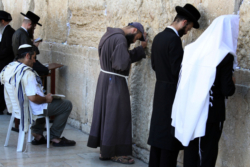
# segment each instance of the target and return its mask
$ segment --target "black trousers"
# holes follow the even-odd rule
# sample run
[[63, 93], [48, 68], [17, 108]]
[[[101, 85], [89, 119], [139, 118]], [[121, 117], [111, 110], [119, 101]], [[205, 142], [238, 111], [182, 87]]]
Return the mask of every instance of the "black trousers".
[[219, 122], [217, 123], [207, 123], [205, 136], [200, 138], [195, 139], [191, 141], [188, 147], [184, 148], [184, 167], [215, 167], [216, 162], [218, 153], [218, 146], [220, 138], [222, 133], [223, 125], [224, 122]]
[[1, 113], [5, 110], [6, 106], [5, 100], [4, 97], [4, 85], [1, 85], [0, 83], [0, 113]]
[[179, 149], [178, 151], [166, 150], [152, 146], [151, 147], [150, 152], [149, 167], [176, 167], [177, 165], [177, 160], [179, 152]]

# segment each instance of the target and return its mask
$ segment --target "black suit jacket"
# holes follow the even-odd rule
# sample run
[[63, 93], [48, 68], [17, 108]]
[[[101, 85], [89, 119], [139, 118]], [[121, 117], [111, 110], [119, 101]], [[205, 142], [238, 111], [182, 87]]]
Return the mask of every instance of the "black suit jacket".
[[180, 38], [171, 28], [166, 28], [163, 32], [159, 33], [154, 39], [152, 46], [152, 53], [151, 57], [152, 67], [156, 74], [156, 81], [154, 97], [153, 106], [153, 110], [152, 114], [150, 130], [148, 144], [159, 148], [171, 150], [178, 150], [182, 148], [181, 143], [177, 139], [172, 136], [171, 132], [172, 128], [171, 123], [171, 115], [173, 102], [175, 97], [181, 64], [183, 57], [183, 52], [182, 43]]
[[215, 81], [211, 89], [210, 93], [211, 99], [210, 97], [210, 102], [208, 120], [207, 122], [210, 123], [217, 122], [221, 122], [225, 121], [225, 99], [227, 96], [231, 96], [234, 94], [235, 90], [235, 85], [233, 82], [232, 77], [233, 73], [233, 68], [234, 56], [230, 54], [228, 54], [217, 67], [216, 70], [216, 76]]
[[4, 30], [3, 34], [2, 35], [2, 40], [0, 44], [0, 71], [8, 64], [13, 61], [15, 56], [14, 55], [12, 48], [12, 37], [15, 31], [10, 25], [7, 25]]
[[23, 28], [19, 28], [13, 35], [12, 40], [13, 51], [15, 55], [16, 56], [18, 52], [18, 49], [20, 45], [25, 44], [33, 45], [33, 43], [30, 38], [28, 34], [28, 32], [26, 32]]
[[[23, 28], [20, 28], [14, 33], [12, 41], [13, 49], [13, 50], [15, 54], [16, 55], [18, 51], [19, 46], [23, 44], [29, 44], [33, 46], [34, 46], [33, 43], [30, 38], [28, 34]], [[33, 66], [33, 68], [40, 76], [43, 75], [47, 75], [49, 71], [47, 67], [43, 66], [37, 59]], [[35, 50], [38, 56], [39, 52], [40, 53], [38, 48], [35, 45]]]

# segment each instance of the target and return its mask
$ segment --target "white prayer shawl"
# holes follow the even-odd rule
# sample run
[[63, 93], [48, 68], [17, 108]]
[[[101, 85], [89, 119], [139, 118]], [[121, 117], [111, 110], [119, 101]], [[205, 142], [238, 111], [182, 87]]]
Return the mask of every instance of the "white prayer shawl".
[[[10, 97], [5, 87], [4, 93], [7, 109], [11, 114], [14, 109], [18, 110], [18, 114], [19, 112], [21, 116], [21, 118], [20, 122], [22, 126], [22, 131], [23, 129], [26, 133], [28, 131], [29, 125], [30, 124], [37, 119], [37, 116], [33, 115], [32, 112], [33, 112], [31, 107], [30, 106], [28, 98], [25, 92], [25, 88], [28, 83], [28, 79], [31, 75], [35, 75], [39, 77], [37, 73], [30, 67], [29, 67], [22, 63], [16, 62], [12, 62], [6, 66], [2, 71], [0, 74], [0, 80], [1, 84], [5, 84], [7, 82], [11, 85], [13, 86], [14, 94], [17, 96], [11, 97]], [[20, 104], [18, 105], [15, 104]]]
[[235, 56], [234, 68], [236, 67], [237, 63], [236, 53], [239, 28], [239, 15], [224, 15], [216, 18], [213, 22], [199, 38], [193, 43], [185, 47], [184, 55], [179, 80], [178, 87], [172, 109], [172, 126], [175, 127], [175, 136], [184, 146], [188, 146], [190, 141], [194, 139], [205, 135], [206, 123], [208, 117], [209, 103], [209, 92], [215, 80], [216, 74], [216, 68], [229, 52], [230, 53]]

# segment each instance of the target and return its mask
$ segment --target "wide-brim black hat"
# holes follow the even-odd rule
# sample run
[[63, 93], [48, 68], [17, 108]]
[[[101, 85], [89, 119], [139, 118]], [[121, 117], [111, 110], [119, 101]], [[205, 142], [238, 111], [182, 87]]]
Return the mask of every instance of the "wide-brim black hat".
[[6, 21], [11, 21], [12, 19], [11, 15], [7, 12], [0, 10], [0, 19], [2, 19]]
[[33, 24], [39, 24], [37, 25], [41, 26], [43, 25], [37, 22], [40, 20], [40, 17], [33, 13], [34, 12], [29, 11], [25, 14], [21, 12], [21, 14], [31, 20]]
[[193, 27], [197, 29], [199, 28], [199, 24], [198, 21], [200, 17], [201, 16], [199, 11], [192, 5], [190, 4], [186, 4], [184, 7], [176, 6], [176, 12], [181, 15], [186, 16], [193, 21], [194, 25]]

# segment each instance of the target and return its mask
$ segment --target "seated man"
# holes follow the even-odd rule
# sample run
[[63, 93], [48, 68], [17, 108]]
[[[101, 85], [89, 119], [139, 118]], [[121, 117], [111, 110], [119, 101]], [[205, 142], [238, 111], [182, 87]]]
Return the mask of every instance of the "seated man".
[[[44, 125], [43, 119], [35, 119], [39, 115], [43, 115], [50, 116], [55, 115], [54, 122], [50, 129], [50, 139], [54, 146], [60, 147], [65, 146], [73, 146], [76, 144], [75, 141], [68, 140], [64, 137], [60, 138], [61, 135], [65, 127], [68, 118], [72, 109], [72, 104], [70, 101], [61, 99], [53, 99], [51, 94], [43, 95], [43, 88], [41, 80], [37, 73], [32, 69], [33, 65], [36, 60], [36, 54], [35, 50], [33, 46], [26, 44], [24, 44], [19, 47], [17, 57], [17, 61], [11, 63], [4, 68], [0, 75], [1, 81], [4, 84], [10, 84], [15, 89], [10, 90], [10, 88], [5, 87], [5, 98], [8, 110], [11, 112], [15, 112], [15, 108], [19, 108], [20, 114], [22, 118], [20, 122], [21, 122], [21, 126], [26, 133], [30, 124], [33, 119], [34, 124], [31, 128], [32, 130], [32, 134], [35, 138], [32, 142], [33, 146], [34, 145], [46, 144], [46, 140], [43, 135]], [[16, 98], [19, 103], [19, 106], [15, 106], [11, 101]], [[13, 96], [13, 90], [15, 91]]]

